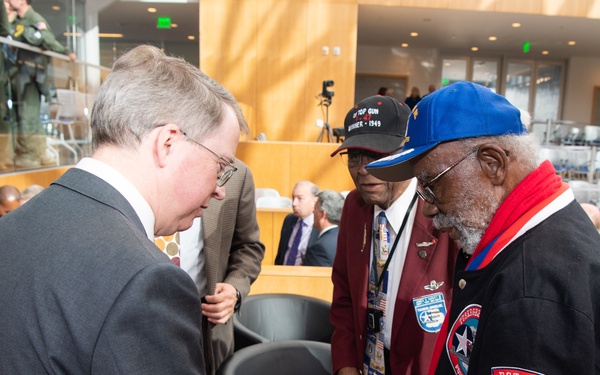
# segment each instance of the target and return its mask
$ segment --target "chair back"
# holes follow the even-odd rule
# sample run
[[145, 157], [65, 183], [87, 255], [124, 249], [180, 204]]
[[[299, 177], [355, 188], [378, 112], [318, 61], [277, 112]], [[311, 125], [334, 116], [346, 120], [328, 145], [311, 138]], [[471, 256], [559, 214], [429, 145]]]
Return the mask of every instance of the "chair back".
[[264, 196], [256, 199], [256, 208], [292, 208], [292, 202], [291, 198], [285, 197], [280, 197]]
[[298, 340], [308, 340], [329, 343], [333, 332], [333, 327], [329, 320], [330, 303], [320, 299], [306, 296], [291, 294], [258, 294], [249, 296], [243, 302], [240, 314], [233, 314], [233, 321], [236, 350], [255, 344], [273, 341]]
[[279, 197], [280, 195], [278, 191], [276, 189], [272, 188], [256, 188], [255, 191], [255, 200], [261, 197]]
[[331, 344], [312, 341], [294, 340], [290, 341], [268, 342], [255, 345], [239, 350], [225, 360], [217, 371], [217, 375], [278, 375], [282, 374], [291, 375], [327, 375], [332, 374]]

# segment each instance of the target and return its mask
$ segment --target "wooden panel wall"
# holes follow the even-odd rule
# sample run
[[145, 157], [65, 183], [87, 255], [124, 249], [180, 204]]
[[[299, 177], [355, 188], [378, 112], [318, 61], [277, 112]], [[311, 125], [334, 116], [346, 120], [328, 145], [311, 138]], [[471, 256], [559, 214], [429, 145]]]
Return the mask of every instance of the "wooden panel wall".
[[275, 209], [257, 208], [257, 217], [260, 233], [260, 240], [265, 246], [265, 254], [262, 263], [264, 265], [273, 265], [276, 257], [279, 243], [282, 225], [285, 218], [293, 210], [289, 209]]
[[62, 175], [62, 174], [71, 167], [60, 167], [56, 168], [44, 169], [32, 171], [15, 173], [5, 174], [0, 174], [0, 186], [7, 185], [12, 185], [16, 187], [20, 190], [22, 190], [27, 187], [34, 184], [40, 185], [47, 188], [52, 182]]
[[318, 185], [320, 189], [329, 189], [337, 191], [352, 190], [354, 185], [347, 168], [339, 156], [333, 158], [329, 155], [340, 146], [334, 143], [312, 143], [247, 141], [239, 143], [236, 156], [250, 167], [254, 177], [256, 187], [263, 188], [274, 188], [279, 191], [280, 195], [290, 197], [294, 184], [301, 180], [309, 180]]
[[[251, 130], [250, 139], [254, 139], [259, 133], [265, 133], [269, 140], [309, 142], [317, 139], [321, 129], [315, 126], [317, 120], [326, 120], [316, 96], [322, 91], [322, 81], [334, 79], [335, 85], [329, 89], [335, 92], [332, 104], [329, 108], [329, 121], [332, 127], [342, 127], [345, 115], [353, 104], [357, 35], [357, 0], [201, 0], [200, 5], [200, 66], [202, 70], [229, 89], [242, 105]], [[339, 47], [340, 56], [333, 56], [333, 47]], [[322, 55], [322, 47], [328, 47], [330, 54]]]
[[250, 294], [275, 293], [289, 293], [309, 296], [325, 300], [331, 303], [333, 291], [333, 285], [331, 279], [332, 267], [282, 266], [263, 266], [257, 279], [251, 286]]

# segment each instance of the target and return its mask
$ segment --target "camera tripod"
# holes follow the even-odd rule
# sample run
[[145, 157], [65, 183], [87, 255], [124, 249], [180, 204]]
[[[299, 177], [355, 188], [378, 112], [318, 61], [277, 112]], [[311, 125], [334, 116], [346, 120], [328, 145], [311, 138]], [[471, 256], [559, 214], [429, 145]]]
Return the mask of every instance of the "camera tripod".
[[324, 96], [320, 104], [321, 106], [325, 106], [325, 122], [320, 133], [320, 134], [317, 139], [317, 142], [321, 142], [325, 133], [327, 136], [327, 142], [333, 142], [333, 133], [328, 121], [329, 107], [331, 104], [331, 98], [325, 97]]

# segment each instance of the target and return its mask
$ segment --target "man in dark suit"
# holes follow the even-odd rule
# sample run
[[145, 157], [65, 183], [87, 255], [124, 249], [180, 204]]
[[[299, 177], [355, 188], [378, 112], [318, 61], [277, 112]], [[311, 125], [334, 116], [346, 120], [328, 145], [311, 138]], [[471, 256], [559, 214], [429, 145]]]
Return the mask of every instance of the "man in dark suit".
[[302, 264], [305, 266], [322, 266], [331, 267], [334, 260], [338, 234], [338, 227], [344, 202], [344, 198], [340, 193], [330, 190], [323, 190], [318, 193], [314, 211], [314, 226], [319, 234], [317, 239], [313, 244], [309, 246], [306, 253]]
[[235, 158], [234, 165], [239, 169], [228, 182], [226, 198], [222, 200], [212, 200], [202, 217], [195, 220], [194, 224], [190, 229], [180, 233], [181, 242], [181, 265], [196, 283], [201, 297], [205, 297], [206, 302], [202, 302], [204, 346], [207, 374], [215, 374], [221, 364], [234, 350], [234, 337], [232, 315], [240, 309], [243, 300], [247, 297], [252, 283], [256, 280], [261, 268], [261, 262], [264, 256], [264, 245], [260, 242], [255, 203], [255, 187], [251, 170], [242, 162]]
[[[316, 195], [319, 190], [315, 184], [309, 181], [300, 181], [296, 183], [292, 193], [292, 203], [293, 213], [286, 216], [283, 222], [277, 254], [275, 260], [275, 265], [301, 265], [308, 246], [315, 242], [319, 234], [313, 228], [314, 219], [313, 216], [314, 206], [316, 202]], [[289, 255], [292, 249], [292, 256]], [[293, 244], [296, 240], [296, 245]]]
[[348, 112], [344, 123], [346, 139], [332, 156], [341, 151], [356, 187], [346, 198], [342, 214], [332, 276], [334, 287], [330, 318], [335, 330], [332, 336], [332, 353], [333, 371], [339, 375], [358, 374], [401, 374], [422, 375], [427, 374], [438, 332], [441, 328], [450, 300], [454, 265], [458, 248], [449, 238], [447, 234], [435, 229], [431, 220], [420, 214], [422, 203], [416, 196], [417, 180], [413, 179], [399, 182], [386, 182], [373, 177], [365, 168], [368, 163], [390, 154], [402, 147], [409, 111], [406, 105], [388, 96], [372, 96], [361, 101]]
[[154, 235], [167, 235], [190, 227], [194, 218], [200, 216], [212, 198], [224, 199], [224, 185], [236, 169], [231, 164], [241, 131], [247, 131], [247, 125], [233, 96], [217, 83], [183, 60], [167, 56], [157, 48], [145, 45], [136, 47], [118, 59], [99, 91], [92, 111], [93, 156], [84, 159], [24, 206], [0, 219], [0, 277], [3, 286], [0, 290], [0, 374], [68, 373], [73, 374], [205, 374], [201, 323], [202, 311], [197, 289], [189, 276], [153, 244]]

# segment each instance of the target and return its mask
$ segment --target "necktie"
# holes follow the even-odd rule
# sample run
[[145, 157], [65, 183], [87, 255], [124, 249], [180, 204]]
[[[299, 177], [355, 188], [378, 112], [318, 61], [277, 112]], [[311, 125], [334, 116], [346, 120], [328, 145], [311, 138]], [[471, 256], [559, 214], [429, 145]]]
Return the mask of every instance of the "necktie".
[[178, 266], [180, 266], [180, 250], [179, 231], [174, 234], [169, 236], [162, 236], [156, 237], [154, 241], [157, 247], [162, 251], [167, 254], [172, 261]]
[[390, 241], [389, 230], [387, 226], [387, 219], [383, 210], [377, 217], [374, 230], [373, 262], [371, 269], [369, 280], [368, 301], [368, 317], [370, 317], [369, 325], [373, 325], [367, 329], [367, 341], [365, 350], [363, 374], [370, 374], [379, 375], [385, 374], [384, 341], [384, 336], [383, 329], [385, 324], [387, 281], [387, 270], [383, 270], [386, 260], [388, 259], [390, 248]]
[[285, 265], [295, 265], [298, 252], [300, 243], [302, 236], [303, 222], [300, 218], [297, 223], [298, 229], [295, 236], [289, 251], [287, 259]]

